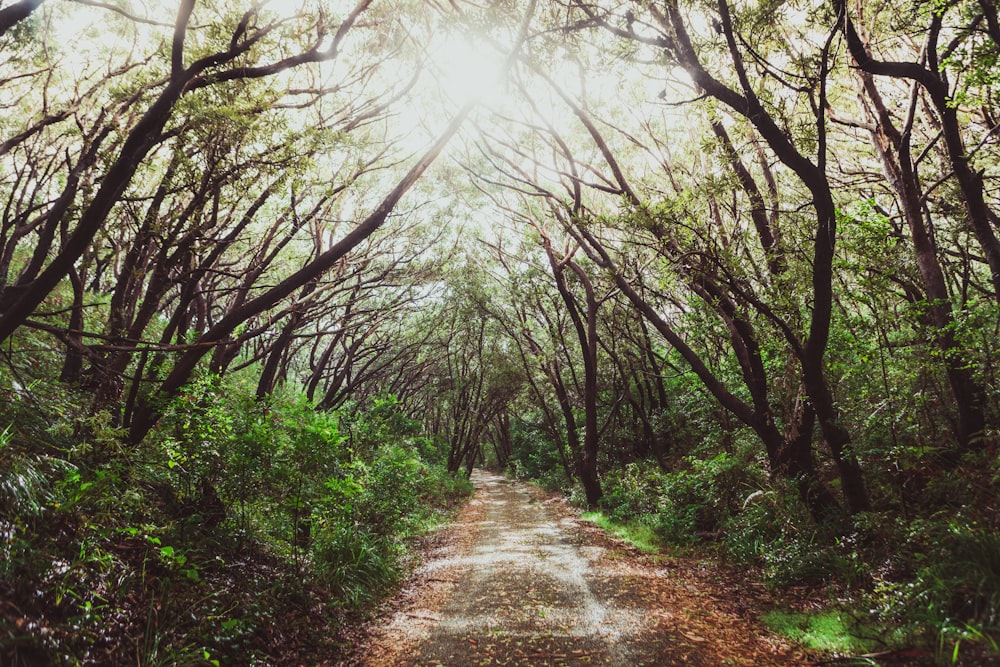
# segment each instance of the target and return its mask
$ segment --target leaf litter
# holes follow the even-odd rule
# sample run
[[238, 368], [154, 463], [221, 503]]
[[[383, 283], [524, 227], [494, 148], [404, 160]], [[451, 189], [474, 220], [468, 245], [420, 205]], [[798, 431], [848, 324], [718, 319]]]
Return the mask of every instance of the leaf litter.
[[400, 591], [354, 640], [354, 651], [339, 664], [345, 667], [434, 667], [505, 666], [571, 667], [597, 665], [609, 667], [657, 666], [754, 667], [809, 664], [809, 657], [782, 638], [771, 634], [756, 620], [770, 601], [765, 589], [693, 560], [644, 554], [584, 520], [565, 501], [526, 484], [483, 471], [475, 471], [476, 496], [461, 510], [455, 522], [422, 544], [423, 562]]

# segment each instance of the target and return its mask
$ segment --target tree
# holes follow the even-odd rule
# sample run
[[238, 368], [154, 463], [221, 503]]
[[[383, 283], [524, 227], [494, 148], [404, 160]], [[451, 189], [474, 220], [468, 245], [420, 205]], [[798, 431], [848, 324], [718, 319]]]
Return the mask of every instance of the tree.
[[[258, 25], [259, 11], [256, 6], [244, 13], [233, 27], [226, 45], [185, 65], [185, 43], [196, 0], [182, 0], [174, 26], [169, 61], [169, 73], [150, 93], [158, 89], [152, 101], [124, 138], [117, 156], [104, 173], [93, 197], [83, 205], [78, 221], [71, 230], [64, 231], [65, 238], [56, 252], [52, 247], [55, 231], [65, 224], [69, 208], [77, 195], [78, 176], [72, 172], [67, 186], [53, 205], [41, 215], [39, 241], [35, 246], [32, 259], [14, 284], [6, 287], [0, 295], [0, 340], [4, 340], [22, 325], [43, 300], [70, 271], [71, 267], [87, 250], [113, 208], [118, 203], [141, 163], [154, 148], [173, 134], [164, 131], [180, 98], [196, 91], [236, 81], [266, 78], [301, 65], [335, 58], [344, 39], [358, 18], [370, 6], [370, 0], [362, 0], [338, 27], [329, 45], [325, 46], [327, 27], [318, 23], [313, 26], [311, 42], [301, 52], [269, 62], [252, 62], [268, 39], [277, 33], [283, 22], [273, 21]], [[112, 130], [110, 123], [98, 135], [97, 146]], [[76, 169], [88, 169], [93, 158], [81, 160]], [[143, 99], [147, 91], [140, 91], [135, 100]], [[93, 156], [96, 145], [88, 153]]]
[[[176, 362], [158, 390], [169, 397], [187, 383], [198, 363], [212, 347], [222, 341], [251, 317], [266, 311], [309, 282], [318, 278], [334, 266], [346, 255], [381, 227], [402, 197], [437, 157], [461, 124], [470, 110], [468, 106], [459, 112], [435, 143], [411, 168], [373, 211], [331, 247], [274, 286], [230, 311], [213, 326], [199, 336], [190, 347]], [[156, 422], [158, 415], [150, 403], [142, 406], [129, 431], [132, 442], [140, 442]]]
[[20, 0], [20, 1], [0, 9], [0, 37], [6, 33], [20, 22], [29, 17], [45, 0]]
[[[952, 173], [960, 189], [968, 221], [974, 231], [984, 254], [989, 270], [994, 295], [1000, 298], [1000, 246], [994, 228], [999, 216], [988, 204], [985, 197], [983, 176], [973, 168], [970, 151], [967, 147], [959, 114], [960, 102], [953, 96], [947, 65], [950, 58], [973, 33], [975, 26], [984, 21], [992, 30], [986, 31], [992, 41], [989, 50], [994, 54], [1000, 45], [997, 41], [996, 12], [993, 2], [969, 3], [974, 9], [968, 25], [957, 31], [953, 40], [942, 51], [940, 42], [946, 14], [967, 3], [952, 2], [945, 3], [938, 8], [929, 5], [924, 53], [925, 62], [913, 61], [880, 61], [870, 51], [858, 31], [848, 9], [846, 1], [840, 0], [833, 5], [842, 19], [841, 26], [851, 55], [861, 70], [870, 75], [912, 80], [926, 92], [936, 112]], [[965, 432], [959, 436], [966, 442], [973, 433]], [[972, 416], [964, 415], [967, 421]]]
[[[914, 88], [902, 128], [898, 128], [872, 73], [887, 70], [874, 65], [867, 40], [863, 40], [848, 16], [845, 21], [848, 43], [859, 73], [871, 117], [867, 122], [874, 146], [883, 165], [887, 182], [893, 190], [908, 227], [916, 261], [922, 280], [927, 309], [936, 344], [940, 348], [958, 417], [956, 435], [959, 453], [970, 450], [974, 442], [983, 440], [986, 421], [982, 389], [973, 378], [969, 363], [954, 334], [955, 324], [949, 291], [930, 228], [933, 223], [928, 213], [926, 221], [923, 202], [926, 198], [918, 174], [919, 163], [913, 158], [911, 145], [919, 97]], [[947, 143], [952, 168], [965, 196], [968, 214], [996, 278], [990, 248], [996, 244], [992, 229], [985, 222], [985, 202], [970, 173], [961, 137], [955, 138], [957, 119], [953, 108], [935, 103], [945, 126], [945, 137], [953, 136]], [[931, 86], [937, 93], [931, 93], [932, 100], [941, 95], [940, 88], [948, 80], [944, 78]], [[939, 26], [932, 25], [928, 37], [929, 43], [934, 44]], [[844, 6], [837, 10], [847, 12]]]
[[[811, 96], [815, 89], [817, 97], [810, 97], [814, 133], [801, 140], [806, 145], [815, 144], [815, 163], [797, 147], [795, 133], [770, 113], [752, 81], [728, 3], [719, 1], [716, 25], [721, 40], [718, 56], [731, 68], [725, 73], [735, 81], [731, 86], [707, 69], [701, 53], [688, 32], [688, 23], [676, 3], [669, 3], [664, 11], [647, 6], [648, 20], [642, 23], [659, 31], [649, 36], [639, 36], [631, 26], [625, 29], [614, 26], [609, 13], [584, 3], [577, 4], [589, 21], [625, 39], [643, 41], [662, 49], [672, 63], [684, 70], [700, 92], [746, 120], [777, 159], [796, 178], [808, 194], [815, 215], [809, 290], [810, 316], [803, 336], [795, 331], [793, 323], [774, 318], [777, 313], [734, 284], [730, 304], [710, 281], [693, 287], [721, 304], [745, 352], [744, 371], [760, 378], [760, 366], [748, 323], [738, 314], [737, 305], [759, 310], [777, 326], [795, 355], [801, 371], [801, 380], [810, 400], [804, 414], [814, 411], [820, 428], [837, 464], [846, 501], [852, 513], [869, 509], [870, 503], [859, 465], [850, 450], [850, 434], [841, 423], [839, 412], [829, 387], [824, 364], [833, 307], [833, 269], [837, 219], [837, 209], [827, 175], [826, 87], [830, 63], [830, 50], [834, 31], [819, 46], [813, 70], [802, 74], [812, 85], [804, 91]], [[641, 205], [605, 146], [601, 148], [623, 193], [628, 193], [633, 206]], [[769, 411], [762, 391], [756, 391], [756, 413], [766, 415]], [[830, 505], [825, 493], [819, 493], [810, 504], [820, 514], [820, 505]], [[599, 146], [604, 143], [592, 122], [587, 129]], [[807, 437], [808, 428], [793, 429], [793, 441]], [[729, 162], [746, 185], [745, 175], [730, 155]], [[774, 441], [772, 459], [786, 448]], [[760, 241], [765, 250], [774, 245], [765, 235]], [[810, 454], [797, 458], [807, 470]], [[757, 218], [759, 222], [759, 200], [753, 187], [750, 194], [757, 199]], [[771, 418], [763, 416], [765, 425]]]

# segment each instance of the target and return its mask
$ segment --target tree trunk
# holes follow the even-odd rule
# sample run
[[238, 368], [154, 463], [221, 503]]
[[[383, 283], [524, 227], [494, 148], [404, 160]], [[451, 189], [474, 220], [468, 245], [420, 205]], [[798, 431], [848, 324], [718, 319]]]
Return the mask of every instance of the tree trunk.
[[[896, 127], [871, 74], [862, 70], [860, 75], [865, 93], [875, 109], [876, 124], [872, 132], [873, 144], [881, 159], [886, 177], [896, 194], [911, 234], [915, 258], [923, 283], [931, 323], [935, 330], [935, 343], [941, 351], [945, 364], [947, 377], [957, 412], [957, 451], [946, 459], [956, 462], [960, 454], [971, 449], [976, 439], [983, 436], [986, 426], [983, 391], [974, 378], [954, 334], [954, 321], [945, 277], [923, 214], [922, 197], [915, 165], [912, 160], [909, 141], [909, 120], [903, 133]], [[910, 105], [917, 103], [915, 96]]]

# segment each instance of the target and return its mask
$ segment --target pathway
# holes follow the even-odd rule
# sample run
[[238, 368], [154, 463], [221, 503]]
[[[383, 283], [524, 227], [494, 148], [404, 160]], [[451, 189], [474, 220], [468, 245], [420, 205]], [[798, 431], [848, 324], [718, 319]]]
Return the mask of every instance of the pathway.
[[375, 667], [569, 666], [596, 665], [627, 667], [642, 665], [672, 666], [771, 665], [801, 664], [781, 641], [766, 635], [753, 620], [745, 596], [712, 589], [717, 584], [697, 564], [661, 560], [639, 554], [580, 520], [565, 504], [521, 483], [479, 471], [472, 477], [478, 491], [451, 530], [429, 553], [426, 563], [397, 602], [397, 611], [377, 628], [373, 642], [352, 663]]

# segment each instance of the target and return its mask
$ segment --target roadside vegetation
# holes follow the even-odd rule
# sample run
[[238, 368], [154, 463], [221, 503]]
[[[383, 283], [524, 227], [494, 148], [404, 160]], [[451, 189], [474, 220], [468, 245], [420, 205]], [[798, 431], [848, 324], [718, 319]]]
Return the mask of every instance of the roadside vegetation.
[[[871, 664], [903, 659], [919, 664], [990, 664], [1000, 652], [997, 636], [1000, 607], [1000, 551], [990, 499], [998, 491], [994, 462], [973, 455], [959, 467], [929, 478], [925, 466], [912, 470], [886, 469], [885, 475], [869, 477], [880, 483], [879, 510], [819, 525], [810, 519], [792, 485], [775, 485], [748, 446], [740, 455], [739, 440], [711, 430], [686, 455], [663, 470], [653, 461], [605, 461], [604, 494], [597, 507], [582, 516], [643, 551], [693, 557], [742, 569], [787, 602], [762, 617], [764, 624], [815, 652], [842, 657], [872, 655]], [[587, 505], [582, 487], [562, 481], [553, 470], [534, 469], [531, 451], [515, 451], [509, 470], [563, 492], [584, 509]], [[719, 451], [718, 442], [732, 442], [733, 450]]]
[[242, 377], [202, 377], [166, 407], [160, 425], [137, 447], [127, 447], [105, 411], [92, 414], [86, 392], [75, 392], [50, 378], [18, 376], [22, 388], [5, 400], [0, 417], [7, 425], [0, 450], [0, 499], [3, 503], [0, 590], [5, 603], [0, 619], [1, 659], [7, 665], [80, 664], [243, 664], [318, 660], [339, 654], [338, 634], [341, 624], [372, 605], [408, 570], [407, 540], [435, 525], [454, 503], [471, 491], [467, 479], [447, 473], [440, 448], [401, 413], [392, 399], [380, 399], [366, 409], [350, 406], [331, 412], [316, 412], [303, 396], [289, 390], [258, 400]]

